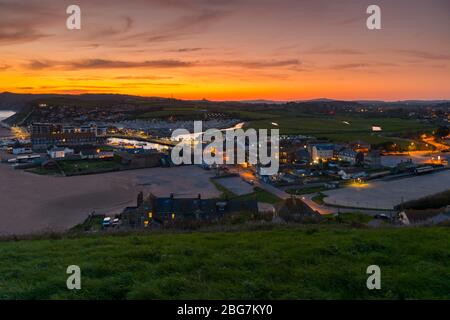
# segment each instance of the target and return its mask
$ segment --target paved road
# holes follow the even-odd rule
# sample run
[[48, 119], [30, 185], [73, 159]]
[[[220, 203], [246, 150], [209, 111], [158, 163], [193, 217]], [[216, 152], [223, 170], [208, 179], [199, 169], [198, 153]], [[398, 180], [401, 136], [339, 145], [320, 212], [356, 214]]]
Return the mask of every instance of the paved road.
[[378, 214], [386, 214], [388, 215], [394, 211], [386, 210], [374, 210], [354, 208], [345, 208], [333, 207], [325, 205], [319, 205], [311, 199], [317, 194], [307, 194], [309, 195], [297, 196], [303, 201], [311, 208], [316, 211], [318, 211], [321, 215], [341, 213], [343, 212], [348, 213], [362, 213], [374, 216]]
[[[318, 193], [314, 193], [316, 194], [300, 195], [296, 196], [296, 198], [300, 199], [312, 209], [316, 211], [321, 215], [334, 214], [341, 212], [353, 212], [364, 213], [372, 216], [383, 213], [388, 214], [392, 211], [387, 210], [383, 211], [379, 210], [375, 210], [352, 208], [343, 208], [335, 207], [324, 205], [319, 205], [311, 199]], [[253, 180], [255, 187], [259, 187], [268, 192], [284, 200], [291, 198], [291, 194], [269, 184], [264, 183], [258, 180], [250, 171], [246, 170], [240, 170], [239, 174], [242, 179], [248, 181]]]
[[310, 194], [306, 195], [301, 195], [296, 197], [299, 198], [305, 203], [312, 209], [318, 212], [322, 215], [338, 213], [339, 209], [320, 205], [313, 201], [312, 198], [317, 194]]

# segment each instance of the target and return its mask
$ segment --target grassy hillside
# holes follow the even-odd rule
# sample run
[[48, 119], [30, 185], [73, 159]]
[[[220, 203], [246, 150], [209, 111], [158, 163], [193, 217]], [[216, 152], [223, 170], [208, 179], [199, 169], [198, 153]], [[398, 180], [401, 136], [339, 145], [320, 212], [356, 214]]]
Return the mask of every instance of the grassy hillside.
[[[362, 298], [375, 299], [385, 298], [400, 299], [450, 299], [450, 233], [448, 228], [356, 229], [335, 225], [318, 226], [275, 227], [257, 231], [173, 233], [95, 236], [89, 237], [0, 242], [0, 299], [71, 299], [75, 298], [108, 299], [140, 298], [151, 299], [241, 299], [358, 299]], [[67, 265], [78, 264], [82, 271], [82, 291], [68, 291], [65, 286]], [[366, 267], [373, 264], [380, 265], [382, 273], [381, 279], [382, 291], [369, 291], [366, 287]]]
[[[262, 128], [279, 128], [281, 134], [299, 134], [308, 135], [325, 138], [339, 142], [344, 141], [361, 140], [375, 144], [391, 141], [401, 145], [409, 142], [391, 137], [406, 132], [414, 132], [430, 130], [432, 126], [420, 122], [416, 120], [412, 120], [389, 118], [363, 118], [356, 116], [336, 116], [332, 117], [328, 116], [299, 114], [295, 114], [287, 117], [276, 118], [268, 120], [252, 121], [249, 126], [257, 129]], [[382, 134], [372, 133], [372, 125], [379, 125], [384, 129]], [[273, 127], [272, 122], [276, 122], [279, 127]]]

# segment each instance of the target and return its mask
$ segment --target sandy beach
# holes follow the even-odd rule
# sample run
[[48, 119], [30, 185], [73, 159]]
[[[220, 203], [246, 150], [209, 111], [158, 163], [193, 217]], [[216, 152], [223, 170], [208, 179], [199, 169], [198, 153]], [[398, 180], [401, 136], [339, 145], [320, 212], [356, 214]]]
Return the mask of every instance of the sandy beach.
[[169, 168], [155, 168], [94, 175], [70, 177], [59, 177], [41, 176], [14, 169], [6, 164], [0, 164], [0, 235], [23, 234], [65, 230], [83, 221], [93, 211], [108, 214], [120, 213], [124, 207], [134, 205], [139, 191], [151, 192], [159, 196], [167, 196], [173, 192], [176, 197], [195, 197], [200, 193], [204, 198], [220, 196], [220, 193], [209, 180], [213, 173], [194, 166], [188, 166]]

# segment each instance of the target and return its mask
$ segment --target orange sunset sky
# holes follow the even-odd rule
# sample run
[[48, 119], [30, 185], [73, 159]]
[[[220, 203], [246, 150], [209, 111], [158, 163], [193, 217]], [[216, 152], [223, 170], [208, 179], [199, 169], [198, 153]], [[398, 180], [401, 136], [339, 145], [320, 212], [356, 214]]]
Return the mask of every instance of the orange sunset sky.
[[[24, 93], [119, 93], [192, 99], [231, 100], [256, 99], [290, 100], [324, 97], [340, 99], [450, 99], [450, 0], [349, 1], [309, 0], [72, 0], [0, 0], [0, 90]], [[366, 8], [371, 4], [380, 5], [382, 12], [382, 30], [371, 31], [366, 28]], [[66, 30], [66, 7], [71, 4], [80, 5], [82, 12], [82, 30]]]

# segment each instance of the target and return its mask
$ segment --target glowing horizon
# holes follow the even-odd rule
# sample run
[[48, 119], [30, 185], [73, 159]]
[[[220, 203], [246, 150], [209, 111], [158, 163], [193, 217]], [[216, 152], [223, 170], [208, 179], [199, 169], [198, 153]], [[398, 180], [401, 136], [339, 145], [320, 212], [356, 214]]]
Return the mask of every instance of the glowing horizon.
[[382, 9], [382, 30], [371, 31], [365, 27], [366, 9], [371, 1], [341, 1], [332, 4], [328, 1], [214, 0], [137, 0], [126, 2], [115, 0], [76, 1], [82, 10], [82, 29], [70, 31], [65, 26], [67, 1], [45, 1], [0, 0], [0, 92], [77, 94], [84, 93], [112, 93], [196, 100], [267, 100], [286, 101], [325, 98], [344, 100], [444, 100], [450, 98], [450, 21], [448, 17], [450, 2], [441, 0], [423, 1], [377, 1]]

